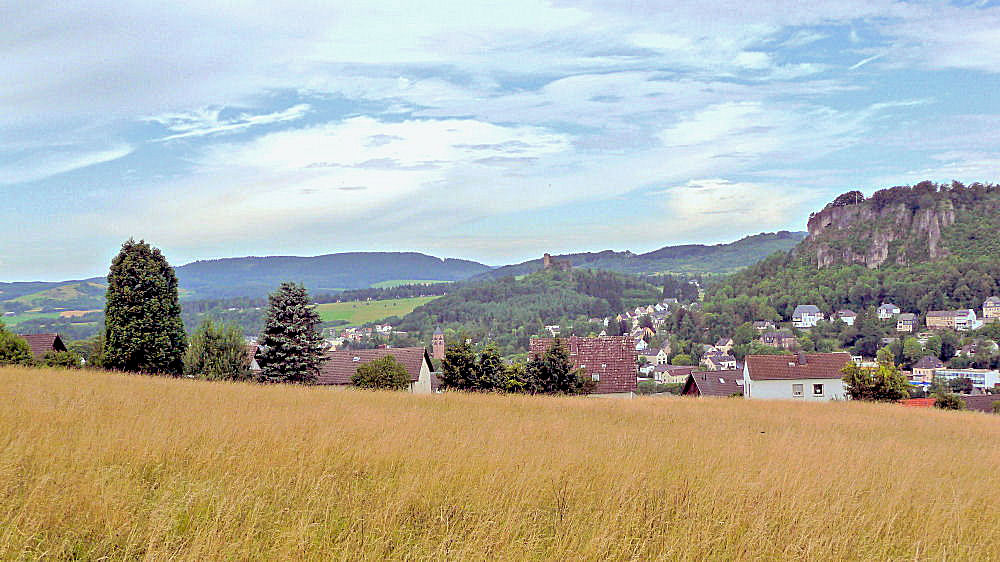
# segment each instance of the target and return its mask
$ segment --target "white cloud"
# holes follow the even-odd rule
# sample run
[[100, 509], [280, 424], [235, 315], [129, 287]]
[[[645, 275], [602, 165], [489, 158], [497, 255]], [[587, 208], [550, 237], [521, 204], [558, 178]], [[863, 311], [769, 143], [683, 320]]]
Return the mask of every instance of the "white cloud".
[[36, 154], [0, 167], [0, 184], [15, 184], [36, 181], [64, 173], [115, 160], [128, 155], [133, 151], [133, 147], [126, 145], [120, 145], [101, 150], [84, 152], [48, 151], [48, 153]]
[[174, 134], [163, 137], [162, 141], [224, 133], [240, 132], [255, 126], [272, 124], [293, 121], [303, 118], [311, 108], [308, 104], [298, 104], [284, 110], [272, 113], [257, 115], [242, 113], [233, 118], [225, 119], [220, 118], [222, 108], [205, 108], [194, 112], [180, 113], [169, 113], [147, 118], [148, 121], [159, 123]]

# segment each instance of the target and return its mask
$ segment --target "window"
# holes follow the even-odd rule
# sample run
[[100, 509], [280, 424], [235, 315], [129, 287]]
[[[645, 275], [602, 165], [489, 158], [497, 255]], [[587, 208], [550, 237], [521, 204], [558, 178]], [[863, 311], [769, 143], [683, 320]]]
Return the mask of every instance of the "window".
[[803, 385], [801, 384], [793, 384], [792, 387], [792, 393], [794, 397], [799, 397], [803, 396]]
[[596, 373], [592, 375], [592, 381], [597, 382], [601, 381], [600, 380], [600, 374]]
[[813, 395], [816, 396], [822, 396], [824, 393], [823, 384], [813, 384]]

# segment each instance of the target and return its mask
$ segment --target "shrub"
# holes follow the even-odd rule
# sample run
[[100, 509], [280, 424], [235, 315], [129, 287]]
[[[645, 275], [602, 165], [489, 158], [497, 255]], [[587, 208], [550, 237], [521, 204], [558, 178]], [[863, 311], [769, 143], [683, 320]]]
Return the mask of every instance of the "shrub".
[[409, 387], [410, 377], [405, 367], [396, 360], [394, 356], [388, 355], [359, 365], [355, 373], [351, 378], [352, 384], [359, 388], [378, 390], [404, 390]]

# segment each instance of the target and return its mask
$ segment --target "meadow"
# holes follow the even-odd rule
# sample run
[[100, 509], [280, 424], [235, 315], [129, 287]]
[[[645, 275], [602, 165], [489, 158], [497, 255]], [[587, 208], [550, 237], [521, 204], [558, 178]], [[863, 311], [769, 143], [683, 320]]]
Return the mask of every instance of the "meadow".
[[766, 403], [727, 399], [610, 399], [449, 394], [430, 396], [300, 387], [221, 383], [88, 372], [0, 368], [0, 558], [236, 560], [525, 559], [990, 560], [999, 557], [1000, 416], [856, 403]]
[[404, 316], [417, 307], [440, 297], [435, 295], [426, 297], [418, 297], [367, 301], [357, 301], [319, 304], [316, 308], [323, 322], [346, 321], [350, 325], [359, 325], [370, 322], [377, 322], [392, 316]]

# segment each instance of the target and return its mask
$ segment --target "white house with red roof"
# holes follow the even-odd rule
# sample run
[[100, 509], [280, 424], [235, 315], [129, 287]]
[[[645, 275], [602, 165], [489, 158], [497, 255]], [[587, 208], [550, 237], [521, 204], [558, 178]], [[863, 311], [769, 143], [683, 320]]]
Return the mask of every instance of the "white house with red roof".
[[750, 355], [746, 357], [743, 374], [744, 384], [744, 397], [748, 399], [781, 399], [811, 401], [845, 400], [847, 397], [842, 379], [842, 368], [852, 360], [848, 353], [799, 353], [792, 355]]

